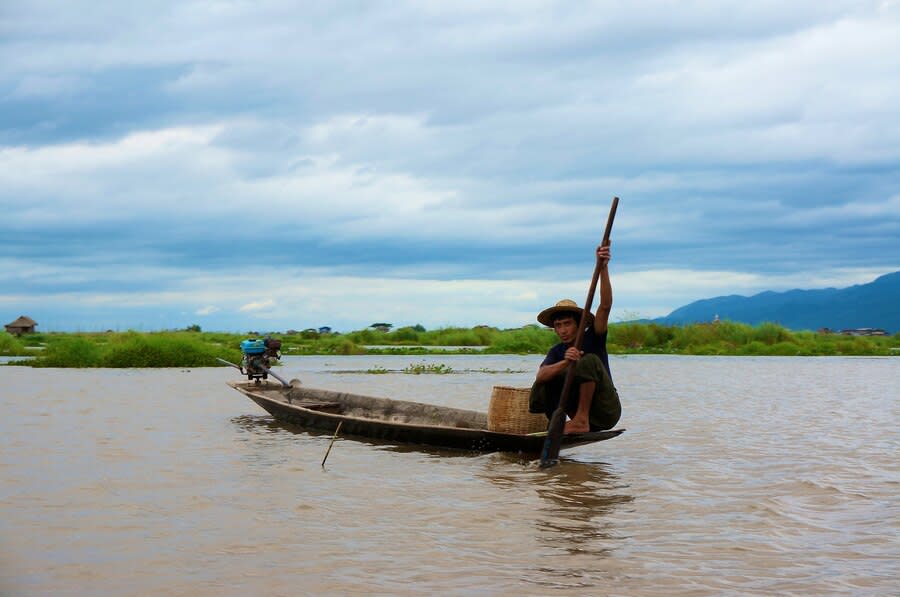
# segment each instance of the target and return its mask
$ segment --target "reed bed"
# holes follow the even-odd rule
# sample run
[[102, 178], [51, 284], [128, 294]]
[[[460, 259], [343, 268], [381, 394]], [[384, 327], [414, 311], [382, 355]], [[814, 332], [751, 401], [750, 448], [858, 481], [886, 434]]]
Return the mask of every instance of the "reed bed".
[[[900, 334], [889, 336], [853, 336], [790, 330], [774, 323], [765, 323], [755, 326], [728, 321], [677, 326], [638, 322], [612, 323], [609, 328], [608, 347], [611, 354], [754, 355], [813, 356], [844, 355], [855, 356], [900, 356]], [[38, 367], [191, 367], [220, 366], [217, 357], [236, 363], [241, 359], [239, 344], [244, 338], [261, 336], [256, 333], [241, 334], [182, 330], [162, 332], [50, 333], [29, 334], [19, 338], [0, 332], [0, 355], [12, 356], [31, 355], [37, 357], [27, 364]], [[321, 334], [311, 331], [288, 334], [273, 332], [269, 334], [282, 340], [282, 353], [286, 355], [435, 354], [471, 353], [500, 354], [544, 354], [558, 340], [552, 330], [534, 324], [506, 330], [484, 326], [473, 328], [449, 328], [426, 331], [421, 326], [405, 327], [390, 331], [368, 329], [342, 334]], [[411, 371], [415, 373], [442, 373], [446, 371]]]
[[86, 368], [94, 367], [121, 368], [202, 367], [223, 366], [216, 357], [239, 363], [241, 356], [237, 348], [209, 342], [194, 334], [182, 333], [145, 333], [129, 332], [122, 334], [99, 334], [49, 335], [45, 350], [37, 355], [29, 364], [35, 367], [53, 367]]

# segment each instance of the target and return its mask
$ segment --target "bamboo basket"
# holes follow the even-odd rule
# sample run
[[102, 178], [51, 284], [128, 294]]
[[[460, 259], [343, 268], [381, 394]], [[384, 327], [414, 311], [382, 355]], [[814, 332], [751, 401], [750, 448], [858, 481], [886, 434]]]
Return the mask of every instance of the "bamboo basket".
[[545, 415], [529, 413], [528, 408], [530, 388], [517, 388], [506, 386], [494, 386], [491, 396], [487, 419], [487, 429], [491, 431], [514, 434], [526, 434], [547, 431], [548, 421]]

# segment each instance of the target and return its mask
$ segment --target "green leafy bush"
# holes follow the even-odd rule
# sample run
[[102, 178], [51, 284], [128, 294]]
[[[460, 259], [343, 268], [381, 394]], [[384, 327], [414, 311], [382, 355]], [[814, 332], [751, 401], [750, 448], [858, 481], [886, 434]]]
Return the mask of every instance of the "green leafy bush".
[[671, 343], [674, 348], [683, 349], [694, 346], [700, 346], [712, 343], [717, 340], [716, 326], [712, 324], [692, 324], [681, 327], [675, 329]]
[[111, 344], [103, 356], [102, 366], [116, 368], [149, 367], [192, 367], [215, 366], [219, 364], [216, 359], [217, 353], [212, 347], [194, 338], [183, 335], [165, 334], [142, 335], [136, 334], [130, 334]]
[[638, 349], [647, 346], [654, 346], [656, 343], [656, 338], [652, 330], [649, 326], [637, 323], [620, 323], [609, 326], [608, 342], [627, 349]]
[[51, 337], [45, 351], [34, 360], [34, 366], [45, 367], [101, 367], [120, 368], [153, 367], [197, 367], [222, 365], [215, 357], [220, 357], [237, 363], [241, 357], [239, 350], [215, 345], [204, 341], [194, 332], [144, 334], [129, 332], [124, 334], [101, 334]]
[[365, 354], [366, 350], [347, 339], [343, 339], [331, 345], [331, 354], [346, 355], [352, 355]]
[[5, 331], [0, 333], [0, 355], [9, 356], [20, 356], [26, 354], [25, 345], [18, 339]]
[[39, 367], [55, 367], [78, 368], [96, 367], [100, 366], [102, 355], [101, 349], [97, 344], [82, 336], [58, 337], [49, 342], [43, 353], [31, 362], [32, 366]]
[[48, 338], [47, 334], [39, 332], [32, 332], [34, 333], [25, 334], [18, 339], [25, 347], [36, 347], [45, 345]]
[[798, 356], [800, 352], [800, 348], [797, 344], [790, 342], [782, 341], [768, 346], [766, 354], [770, 355], [787, 356]]
[[526, 326], [518, 329], [503, 330], [497, 333], [495, 338], [486, 352], [497, 354], [539, 354], [546, 353], [558, 340], [555, 334], [547, 328], [542, 328], [535, 326]]
[[753, 329], [752, 334], [752, 338], [769, 345], [773, 345], [784, 342], [791, 342], [793, 337], [790, 331], [774, 323], [767, 322], [761, 324]]
[[419, 340], [419, 332], [412, 327], [401, 327], [390, 334], [393, 341], [407, 343], [417, 343]]

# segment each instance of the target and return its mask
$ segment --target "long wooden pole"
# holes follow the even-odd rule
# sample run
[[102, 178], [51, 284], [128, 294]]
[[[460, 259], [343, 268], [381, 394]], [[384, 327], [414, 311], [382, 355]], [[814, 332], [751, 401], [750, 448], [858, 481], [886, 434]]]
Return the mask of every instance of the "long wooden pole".
[[[540, 466], [544, 468], [557, 464], [566, 419], [565, 406], [574, 378], [575, 368], [574, 363], [570, 361], [567, 366], [566, 374], [558, 405], [552, 416], [548, 426], [548, 433], [542, 452]], [[574, 347], [580, 350], [583, 340], [585, 330], [592, 307], [595, 291], [601, 271], [601, 264], [599, 258], [596, 262], [590, 286], [580, 320], [578, 329], [574, 343]], [[617, 208], [619, 197], [614, 197], [612, 202], [601, 245], [609, 245], [611, 231]]]
[[344, 421], [339, 421], [337, 427], [329, 445], [322, 462], [321, 465], [324, 468], [327, 459], [338, 435], [343, 422]]

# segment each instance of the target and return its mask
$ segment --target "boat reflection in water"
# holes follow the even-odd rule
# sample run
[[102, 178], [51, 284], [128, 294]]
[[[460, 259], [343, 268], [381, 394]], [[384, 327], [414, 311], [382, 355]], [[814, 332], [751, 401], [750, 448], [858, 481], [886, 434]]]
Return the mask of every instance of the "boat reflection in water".
[[505, 455], [496, 455], [494, 466], [485, 471], [485, 476], [493, 483], [518, 493], [530, 488], [538, 498], [533, 517], [539, 543], [556, 550], [562, 549], [569, 553], [604, 555], [614, 548], [623, 537], [616, 533], [614, 524], [609, 516], [621, 506], [632, 502], [635, 498], [627, 492], [628, 487], [608, 464], [584, 462], [563, 458], [557, 467], [541, 469], [532, 464], [520, 467], [519, 471], [511, 471], [509, 466], [511, 458]]

